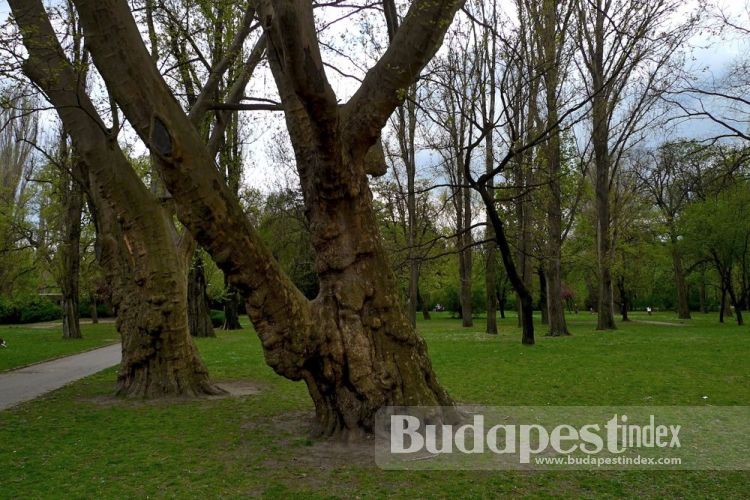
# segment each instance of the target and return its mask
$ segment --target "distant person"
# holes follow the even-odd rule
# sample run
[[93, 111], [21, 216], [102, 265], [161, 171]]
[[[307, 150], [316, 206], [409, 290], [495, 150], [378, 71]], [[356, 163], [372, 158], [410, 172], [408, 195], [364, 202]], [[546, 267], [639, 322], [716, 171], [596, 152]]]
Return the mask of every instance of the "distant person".
[[652, 308], [649, 306], [647, 306], [646, 310], [649, 316], [653, 315], [652, 314]]

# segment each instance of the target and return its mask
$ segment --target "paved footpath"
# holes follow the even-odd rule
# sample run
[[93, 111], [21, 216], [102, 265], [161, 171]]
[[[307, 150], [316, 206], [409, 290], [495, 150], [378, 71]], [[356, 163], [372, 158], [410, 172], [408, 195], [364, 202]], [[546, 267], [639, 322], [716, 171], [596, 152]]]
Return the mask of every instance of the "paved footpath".
[[0, 374], [0, 411], [32, 399], [70, 383], [120, 363], [121, 357], [121, 344], [116, 344], [53, 360], [32, 365]]

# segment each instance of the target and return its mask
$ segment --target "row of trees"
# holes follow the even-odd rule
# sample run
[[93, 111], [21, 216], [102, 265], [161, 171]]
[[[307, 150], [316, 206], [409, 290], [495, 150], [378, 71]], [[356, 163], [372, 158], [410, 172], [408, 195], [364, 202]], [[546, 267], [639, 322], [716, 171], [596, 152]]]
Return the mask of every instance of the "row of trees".
[[[49, 248], [59, 264], [67, 333], [75, 336], [80, 263], [96, 260], [89, 280], [108, 290], [124, 345], [117, 392], [131, 396], [216, 393], [190, 336], [208, 330], [205, 277], [218, 265], [228, 326], [235, 326], [241, 299], [261, 341], [268, 364], [282, 376], [307, 383], [322, 434], [356, 435], [371, 429], [374, 413], [384, 405], [450, 406], [453, 402], [434, 376], [424, 341], [414, 332], [417, 310], [426, 316], [447, 282], [456, 284], [463, 324], [471, 327], [477, 277], [488, 314], [487, 333], [497, 333], [496, 313], [514, 292], [524, 344], [534, 344], [533, 309], [541, 309], [551, 336], [568, 335], [564, 309], [574, 307], [574, 289], [585, 287], [601, 329], [613, 329], [616, 297], [625, 315], [634, 298], [644, 253], [670, 252], [681, 315], [686, 312], [687, 281], [700, 272], [707, 286], [715, 274], [739, 321], [748, 297], [747, 252], [741, 250], [744, 225], [717, 223], [712, 237], [693, 222], [744, 207], [746, 186], [743, 147], [671, 142], [658, 149], [643, 142], [669, 105], [683, 116], [700, 115], [682, 96], [701, 96], [702, 87], [684, 85], [686, 43], [698, 28], [702, 5], [691, 11], [675, 0], [517, 0], [508, 5], [493, 1], [423, 0], [325, 4], [291, 0], [138, 2], [134, 9], [125, 0], [73, 0], [59, 9], [46, 9], [40, 0], [9, 0], [17, 37], [6, 43], [6, 74], [39, 90], [61, 120], [51, 155], [27, 110], [45, 107], [15, 93], [6, 107], [15, 128], [7, 147], [12, 157], [3, 206], [11, 207], [0, 228], [15, 261], [36, 260]], [[294, 168], [294, 184], [265, 197], [242, 183], [243, 164], [258, 153], [248, 146], [250, 137], [274, 126], [281, 110], [284, 134], [275, 136], [270, 169]], [[54, 171], [55, 243], [39, 243], [47, 218], [24, 215], [28, 190], [29, 169]], [[32, 227], [27, 239], [4, 227]], [[360, 30], [339, 32], [340, 23], [354, 23]], [[734, 247], [722, 247], [731, 228]]]

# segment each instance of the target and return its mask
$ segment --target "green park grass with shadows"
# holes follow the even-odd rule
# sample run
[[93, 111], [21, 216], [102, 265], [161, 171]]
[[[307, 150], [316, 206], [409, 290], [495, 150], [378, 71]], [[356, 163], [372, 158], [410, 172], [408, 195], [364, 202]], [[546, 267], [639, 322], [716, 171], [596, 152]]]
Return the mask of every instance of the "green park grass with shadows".
[[[0, 485], [3, 498], [54, 497], [228, 497], [252, 495], [283, 498], [374, 497], [393, 496], [406, 498], [515, 496], [540, 497], [560, 496], [593, 498], [627, 496], [686, 498], [749, 498], [750, 474], [746, 471], [566, 471], [562, 472], [476, 471], [383, 471], [369, 457], [347, 451], [340, 445], [310, 438], [307, 433], [313, 409], [304, 384], [282, 379], [265, 365], [259, 343], [250, 328], [235, 332], [218, 332], [218, 338], [196, 340], [215, 381], [249, 380], [260, 390], [257, 395], [210, 400], [128, 401], [111, 398], [115, 368], [70, 385], [40, 399], [0, 413]], [[621, 324], [616, 332], [595, 332], [595, 316], [583, 313], [568, 316], [573, 337], [547, 338], [539, 324], [537, 346], [522, 347], [515, 318], [501, 319], [499, 337], [483, 334], [483, 319], [476, 319], [474, 328], [462, 328], [459, 321], [442, 314], [417, 326], [426, 339], [437, 375], [457, 401], [490, 405], [750, 405], [750, 328], [718, 324], [715, 315], [699, 316], [682, 324], [667, 313], [651, 316], [635, 313], [633, 323]]]

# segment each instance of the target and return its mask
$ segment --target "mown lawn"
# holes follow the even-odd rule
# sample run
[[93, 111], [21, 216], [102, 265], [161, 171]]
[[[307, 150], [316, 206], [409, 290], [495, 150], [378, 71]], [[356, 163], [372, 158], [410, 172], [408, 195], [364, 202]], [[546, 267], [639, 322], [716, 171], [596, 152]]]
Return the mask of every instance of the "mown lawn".
[[[0, 412], [0, 498], [54, 497], [103, 498], [271, 496], [280, 498], [311, 497], [486, 497], [490, 496], [575, 497], [750, 498], [750, 473], [702, 471], [558, 472], [474, 471], [382, 471], [366, 456], [353, 455], [338, 445], [308, 439], [306, 431], [313, 410], [304, 385], [279, 378], [266, 366], [256, 337], [248, 330], [219, 334], [219, 339], [199, 339], [199, 345], [214, 379], [221, 381], [241, 379], [253, 381], [262, 389], [258, 395], [226, 399], [151, 403], [122, 401], [109, 398], [115, 374], [111, 369], [9, 411]], [[540, 338], [534, 347], [521, 347], [515, 318], [502, 321], [500, 337], [485, 336], [481, 318], [473, 329], [461, 329], [459, 321], [443, 316], [418, 325], [428, 341], [437, 375], [458, 401], [498, 405], [750, 405], [750, 328], [717, 324], [714, 315], [679, 324], [669, 315], [634, 315], [635, 320], [673, 323], [677, 326], [633, 322], [621, 326], [617, 332], [594, 332], [594, 317], [583, 312], [570, 318], [572, 338]]]
[[52, 322], [47, 324], [29, 325], [0, 325], [0, 337], [6, 341], [7, 348], [0, 348], [0, 372], [37, 362], [72, 354], [114, 343], [119, 341], [119, 336], [111, 323], [87, 324], [81, 324], [83, 338], [66, 340], [62, 338], [62, 324], [58, 322]]

